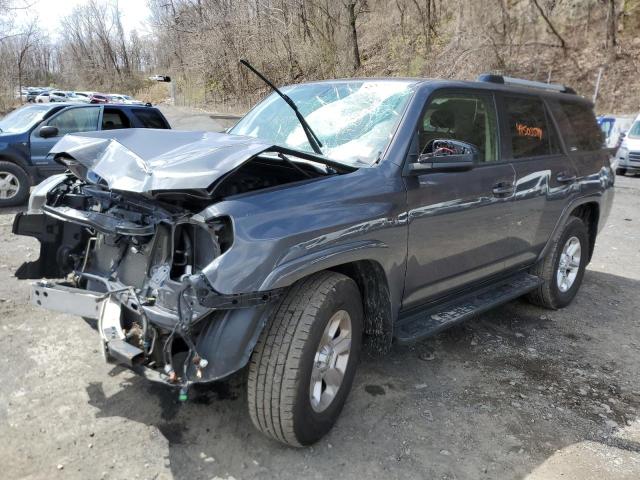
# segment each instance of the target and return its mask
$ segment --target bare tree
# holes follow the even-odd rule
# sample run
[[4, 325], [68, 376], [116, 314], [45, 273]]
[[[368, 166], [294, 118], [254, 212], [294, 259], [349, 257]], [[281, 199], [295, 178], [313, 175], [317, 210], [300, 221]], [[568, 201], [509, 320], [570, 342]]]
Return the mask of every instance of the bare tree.
[[359, 3], [358, 0], [348, 0], [345, 5], [347, 9], [348, 15], [349, 37], [351, 46], [353, 71], [357, 71], [361, 65], [360, 52], [358, 42], [358, 37], [356, 25], [357, 15], [356, 7]]
[[35, 20], [28, 24], [26, 29], [19, 37], [18, 44], [17, 57], [18, 87], [18, 93], [20, 101], [22, 101], [22, 82], [24, 61], [29, 50], [34, 44], [38, 30], [37, 29]]
[[549, 28], [559, 41], [562, 48], [566, 54], [567, 46], [566, 42], [560, 34], [542, 8], [539, 3], [539, 0], [531, 0], [539, 12], [541, 16]]

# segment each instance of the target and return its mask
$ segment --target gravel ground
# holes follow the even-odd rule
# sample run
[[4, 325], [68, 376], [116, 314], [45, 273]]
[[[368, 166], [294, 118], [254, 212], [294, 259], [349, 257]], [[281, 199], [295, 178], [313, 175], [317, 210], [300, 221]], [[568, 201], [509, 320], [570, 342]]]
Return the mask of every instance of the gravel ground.
[[175, 391], [148, 382], [101, 360], [96, 333], [82, 319], [37, 309], [28, 304], [28, 283], [16, 280], [12, 274], [23, 261], [37, 257], [37, 241], [10, 234], [15, 210], [0, 211], [0, 273], [0, 421], [2, 479], [190, 479], [319, 478], [523, 479], [640, 479], [640, 320], [640, 178], [618, 178], [614, 210], [597, 242], [596, 251], [574, 304], [561, 311], [547, 311], [518, 300], [412, 347], [395, 348], [384, 358], [363, 358], [350, 396], [339, 422], [326, 438], [309, 449], [290, 449], [266, 439], [251, 426], [240, 374], [226, 382], [195, 389], [192, 400], [180, 405]]

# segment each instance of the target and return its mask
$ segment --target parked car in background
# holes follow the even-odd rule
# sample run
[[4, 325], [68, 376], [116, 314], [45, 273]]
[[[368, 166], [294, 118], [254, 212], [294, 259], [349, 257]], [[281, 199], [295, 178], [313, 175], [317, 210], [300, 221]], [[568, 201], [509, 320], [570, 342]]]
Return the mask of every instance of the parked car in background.
[[[418, 341], [525, 294], [531, 302], [552, 309], [564, 308], [575, 298], [612, 204], [615, 178], [590, 102], [564, 86], [486, 75], [476, 82], [417, 79], [346, 79], [291, 85], [267, 97], [226, 133], [170, 131], [96, 132], [65, 136], [52, 151], [71, 170], [69, 175], [55, 177], [32, 192], [29, 212], [16, 215], [12, 232], [41, 240], [41, 259], [21, 266], [15, 277], [41, 279], [32, 285], [32, 304], [95, 319], [104, 357], [165, 385], [181, 388], [181, 400], [193, 383], [218, 381], [246, 367], [248, 413], [254, 425], [266, 435], [290, 446], [304, 446], [319, 440], [333, 426], [349, 394], [364, 340], [381, 352], [390, 349], [393, 341], [404, 344]], [[64, 341], [71, 354], [79, 347]]]
[[90, 103], [90, 98], [93, 93], [94, 92], [86, 92], [76, 91], [75, 93], [74, 91], [75, 99], [74, 101], [76, 101], [84, 103]]
[[50, 92], [48, 91], [42, 91], [35, 99], [35, 103], [49, 103], [50, 101]]
[[34, 89], [36, 90], [31, 90], [27, 93], [26, 100], [28, 103], [32, 103], [36, 101], [36, 97], [42, 93], [46, 91], [42, 89]]
[[65, 167], [55, 161], [48, 155], [51, 148], [65, 135], [69, 133], [136, 128], [170, 129], [169, 124], [160, 111], [152, 107], [128, 105], [88, 105], [52, 102], [44, 104], [30, 104], [15, 110], [0, 120], [0, 207], [22, 204], [29, 194], [29, 188], [50, 175], [64, 171]]
[[154, 75], [147, 78], [151, 79], [150, 80], [162, 82], [170, 82], [171, 80], [172, 79], [168, 76], [164, 75]]
[[605, 136], [605, 140], [607, 148], [619, 148], [626, 133], [630, 127], [634, 120], [634, 116], [604, 115], [597, 117], [598, 124]]
[[136, 100], [131, 97], [132, 96], [120, 94], [109, 94], [109, 101], [112, 103], [130, 104], [135, 105], [144, 105], [145, 103], [139, 100]]
[[99, 93], [92, 93], [89, 98], [89, 103], [94, 104], [100, 104], [109, 103], [109, 99], [108, 95]]
[[65, 102], [70, 101], [73, 96], [73, 93], [68, 91], [54, 90], [53, 90], [49, 92], [49, 101], [52, 102]]
[[616, 154], [616, 159], [617, 163], [616, 168], [616, 173], [619, 175], [624, 175], [627, 173], [640, 174], [640, 114], [634, 120], [623, 140]]

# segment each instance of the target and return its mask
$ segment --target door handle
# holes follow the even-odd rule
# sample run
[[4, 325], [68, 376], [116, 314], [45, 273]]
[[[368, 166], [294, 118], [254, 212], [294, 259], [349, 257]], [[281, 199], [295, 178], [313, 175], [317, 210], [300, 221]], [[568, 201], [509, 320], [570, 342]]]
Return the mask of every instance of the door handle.
[[501, 197], [507, 196], [511, 195], [514, 191], [514, 185], [508, 182], [501, 182], [494, 185], [492, 191], [494, 196]]
[[572, 183], [576, 181], [577, 177], [575, 174], [571, 174], [564, 172], [562, 172], [557, 175], [556, 179], [558, 183]]

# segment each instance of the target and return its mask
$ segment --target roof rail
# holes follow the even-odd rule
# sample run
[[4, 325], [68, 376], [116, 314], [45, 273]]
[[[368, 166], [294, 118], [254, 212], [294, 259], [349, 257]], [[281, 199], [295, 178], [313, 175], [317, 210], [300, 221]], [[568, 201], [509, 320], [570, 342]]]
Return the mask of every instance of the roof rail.
[[561, 84], [555, 83], [547, 83], [528, 80], [493, 74], [482, 74], [478, 76], [477, 80], [481, 82], [486, 82], [499, 84], [520, 86], [554, 91], [558, 92], [575, 94], [576, 92], [571, 88]]

